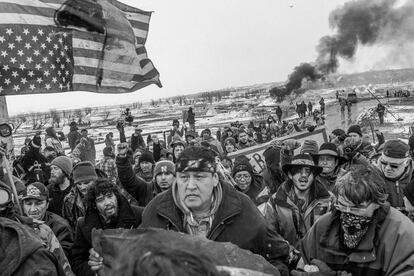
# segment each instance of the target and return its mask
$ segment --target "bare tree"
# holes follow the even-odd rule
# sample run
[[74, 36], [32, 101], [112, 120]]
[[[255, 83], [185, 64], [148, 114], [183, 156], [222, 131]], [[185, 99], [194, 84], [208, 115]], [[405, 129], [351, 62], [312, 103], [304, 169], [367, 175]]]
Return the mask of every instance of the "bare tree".
[[82, 123], [83, 117], [84, 117], [81, 109], [76, 109], [74, 112], [74, 118], [77, 118], [79, 124]]
[[90, 107], [86, 107], [85, 106], [84, 111], [85, 116], [89, 114], [91, 114], [93, 109]]
[[50, 116], [52, 119], [52, 125], [57, 124], [57, 127], [61, 127], [58, 125], [60, 125], [61, 119], [61, 114], [55, 109], [51, 109], [50, 112]]
[[25, 114], [21, 114], [17, 116], [12, 119], [13, 127], [14, 125], [13, 132], [14, 133], [18, 132], [17, 131], [22, 125], [24, 123], [27, 121], [27, 118]]

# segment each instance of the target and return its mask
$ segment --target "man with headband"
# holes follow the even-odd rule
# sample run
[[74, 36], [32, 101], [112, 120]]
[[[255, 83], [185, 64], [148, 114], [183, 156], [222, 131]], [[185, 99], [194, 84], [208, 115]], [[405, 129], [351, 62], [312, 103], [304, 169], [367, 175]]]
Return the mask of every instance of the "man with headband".
[[172, 188], [156, 196], [145, 208], [141, 227], [153, 227], [171, 230], [204, 237], [219, 242], [231, 242], [242, 248], [263, 256], [278, 268], [282, 275], [289, 275], [285, 263], [288, 256], [289, 246], [265, 220], [251, 200], [245, 195], [237, 191], [228, 184], [220, 181], [216, 169], [215, 158], [212, 151], [201, 147], [189, 147], [184, 150], [176, 162], [176, 182], [172, 183]]

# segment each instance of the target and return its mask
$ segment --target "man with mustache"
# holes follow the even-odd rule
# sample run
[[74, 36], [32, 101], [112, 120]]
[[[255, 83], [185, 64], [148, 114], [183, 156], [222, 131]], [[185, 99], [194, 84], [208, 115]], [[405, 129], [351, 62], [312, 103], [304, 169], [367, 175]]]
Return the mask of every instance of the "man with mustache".
[[136, 228], [140, 225], [143, 208], [130, 205], [127, 200], [120, 192], [117, 186], [113, 185], [108, 179], [98, 178], [89, 188], [86, 195], [86, 210], [85, 215], [79, 218], [77, 222], [76, 229], [75, 240], [73, 245], [70, 259], [73, 271], [76, 275], [89, 276], [97, 275], [97, 271], [103, 267], [103, 259], [99, 255], [92, 247], [92, 229]]
[[158, 195], [146, 206], [141, 227], [152, 227], [166, 229], [204, 237], [208, 239], [220, 242], [231, 242], [241, 248], [249, 250], [264, 257], [279, 269], [281, 275], [289, 275], [285, 264], [288, 254], [288, 245], [266, 221], [254, 204], [246, 195], [235, 190], [230, 184], [220, 181], [216, 169], [216, 163], [214, 154], [211, 150], [201, 147], [188, 147], [182, 153], [176, 163], [176, 180], [168, 190]]
[[47, 189], [43, 183], [35, 182], [28, 185], [23, 192], [21, 200], [22, 206], [23, 211], [26, 216], [39, 221], [44, 221], [45, 224], [50, 227], [53, 232], [61, 245], [64, 251], [66, 256], [69, 257], [71, 247], [73, 243], [73, 234], [71, 228], [66, 220], [61, 217], [60, 216], [49, 211], [47, 211], [49, 203], [49, 194]]
[[294, 276], [323, 275], [340, 275], [369, 276], [414, 275], [414, 224], [405, 216], [390, 205], [387, 199], [384, 180], [375, 169], [370, 166], [360, 165], [353, 165], [346, 174], [338, 178], [333, 191], [335, 198], [334, 208], [328, 213], [319, 218], [301, 241], [302, 256], [303, 260], [298, 267], [307, 270], [306, 265], [317, 266], [317, 272], [305, 272], [297, 270], [290, 272]]
[[291, 249], [291, 265], [295, 266], [295, 263], [298, 259], [297, 255], [300, 248], [300, 241], [309, 230], [316, 220], [323, 214], [327, 212], [330, 204], [330, 195], [326, 188], [320, 183], [315, 181], [315, 177], [322, 172], [322, 168], [315, 165], [314, 161], [311, 155], [307, 154], [299, 154], [293, 157], [292, 161], [288, 164], [283, 165], [282, 169], [287, 176], [287, 180], [281, 185], [276, 193], [272, 195], [267, 204], [265, 212], [265, 216], [268, 221], [275, 225], [278, 232], [290, 243]]

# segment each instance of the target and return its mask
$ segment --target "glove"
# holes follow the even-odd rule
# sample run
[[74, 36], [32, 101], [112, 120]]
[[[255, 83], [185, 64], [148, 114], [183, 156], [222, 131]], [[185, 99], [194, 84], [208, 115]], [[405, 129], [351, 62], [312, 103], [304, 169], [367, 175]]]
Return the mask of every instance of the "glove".
[[295, 270], [291, 271], [291, 275], [294, 276], [352, 276], [352, 274], [345, 271], [333, 271], [327, 264], [322, 261], [317, 259], [313, 259], [310, 264], [314, 267], [315, 266], [320, 270], [318, 271], [312, 272], [308, 272]]

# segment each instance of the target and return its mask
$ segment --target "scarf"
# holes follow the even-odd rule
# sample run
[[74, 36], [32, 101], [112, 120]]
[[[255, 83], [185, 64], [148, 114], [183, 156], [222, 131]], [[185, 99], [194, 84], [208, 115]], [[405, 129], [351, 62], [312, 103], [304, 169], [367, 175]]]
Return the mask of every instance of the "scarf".
[[222, 188], [220, 183], [214, 188], [211, 200], [211, 206], [209, 212], [201, 217], [196, 218], [188, 207], [183, 203], [178, 194], [178, 187], [175, 181], [172, 186], [172, 192], [175, 205], [182, 211], [184, 215], [183, 224], [184, 227], [190, 235], [194, 235], [198, 236], [207, 237], [208, 234], [211, 228], [214, 217], [217, 211], [222, 199]]
[[340, 216], [341, 226], [344, 235], [343, 237], [343, 241], [346, 247], [350, 249], [356, 248], [368, 230], [370, 224], [372, 220], [372, 217], [361, 216], [349, 213], [343, 213], [341, 212]]

